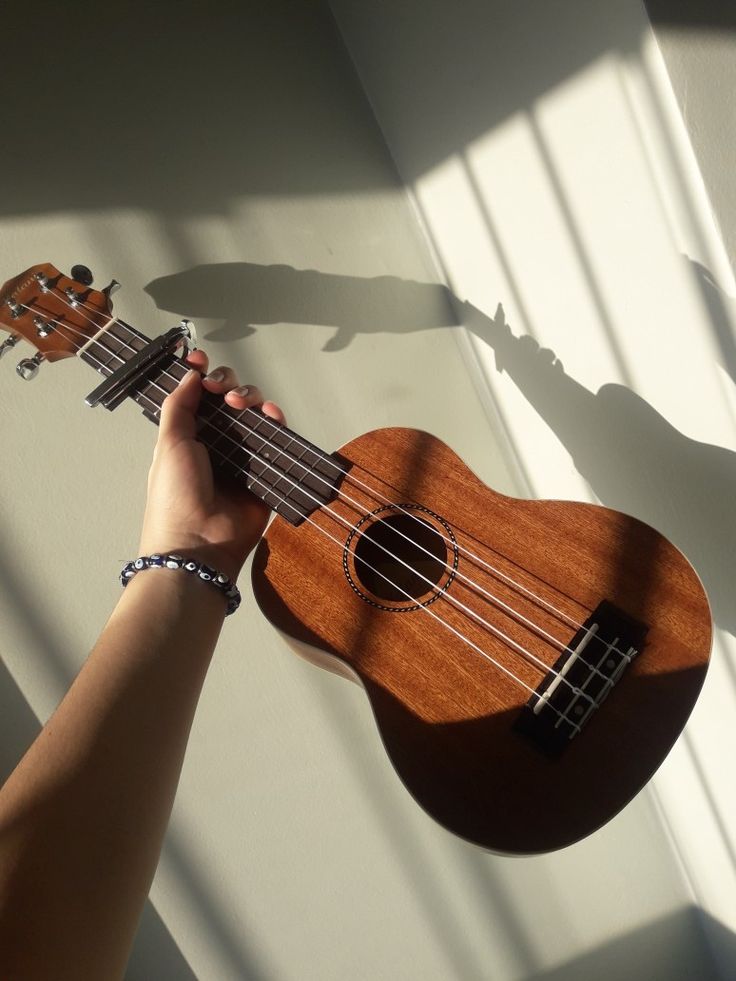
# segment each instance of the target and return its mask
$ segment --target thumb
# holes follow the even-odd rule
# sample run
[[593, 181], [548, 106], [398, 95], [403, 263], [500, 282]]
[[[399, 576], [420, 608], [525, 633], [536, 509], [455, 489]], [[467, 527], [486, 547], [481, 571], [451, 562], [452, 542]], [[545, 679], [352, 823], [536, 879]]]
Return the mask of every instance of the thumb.
[[172, 439], [177, 442], [182, 439], [193, 439], [196, 434], [196, 423], [195, 416], [200, 400], [202, 390], [200, 373], [194, 369], [190, 369], [177, 386], [165, 399], [162, 405], [159, 430], [159, 440]]

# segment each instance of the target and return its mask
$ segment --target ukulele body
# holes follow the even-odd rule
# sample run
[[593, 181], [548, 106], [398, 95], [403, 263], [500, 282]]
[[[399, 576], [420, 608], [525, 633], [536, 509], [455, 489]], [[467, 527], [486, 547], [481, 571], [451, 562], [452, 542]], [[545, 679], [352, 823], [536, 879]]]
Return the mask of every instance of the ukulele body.
[[[337, 670], [357, 676], [367, 692], [388, 755], [409, 792], [433, 818], [457, 835], [500, 853], [527, 854], [552, 850], [579, 840], [613, 816], [645, 785], [676, 740], [694, 704], [706, 673], [711, 641], [710, 609], [699, 579], [683, 555], [659, 533], [635, 519], [593, 504], [515, 500], [492, 491], [440, 440], [417, 430], [383, 429], [361, 436], [338, 452], [349, 472], [336, 499], [296, 528], [277, 515], [257, 549], [253, 566], [254, 593], [264, 614], [280, 631], [337, 659]], [[548, 670], [567, 656], [576, 631], [605, 600], [647, 629], [644, 643], [580, 731], [553, 752], [517, 728]], [[385, 553], [400, 554], [414, 528], [423, 550], [404, 553], [420, 573], [414, 575]], [[596, 663], [605, 652], [603, 637], [596, 648], [590, 637], [581, 657]], [[390, 545], [360, 551], [361, 538], [371, 546], [369, 529], [382, 521], [371, 537]], [[384, 578], [376, 568], [385, 556]]]

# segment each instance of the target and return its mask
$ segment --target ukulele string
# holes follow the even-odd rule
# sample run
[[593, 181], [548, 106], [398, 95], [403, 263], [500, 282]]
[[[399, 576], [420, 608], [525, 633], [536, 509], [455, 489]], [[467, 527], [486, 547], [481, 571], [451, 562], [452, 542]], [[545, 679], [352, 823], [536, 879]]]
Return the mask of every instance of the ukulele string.
[[[587, 701], [590, 707], [588, 711], [597, 706], [598, 702], [583, 690], [592, 679], [593, 674], [599, 674], [606, 681], [605, 676], [598, 670], [590, 665], [591, 673], [586, 682], [579, 688], [571, 683], [563, 674], [552, 669], [538, 657], [518, 643], [463, 603], [453, 595], [446, 596], [443, 591], [437, 590], [437, 596], [445, 595], [445, 598], [508, 646], [517, 652], [528, 661], [530, 661], [544, 673], [558, 677], [573, 694], [564, 714], [554, 706], [549, 705], [561, 721], [565, 721], [579, 732], [579, 728], [567, 715], [580, 699]], [[424, 609], [435, 619], [447, 629], [453, 633], [465, 644], [527, 690], [539, 701], [548, 701], [516, 675], [455, 627], [434, 612]], [[414, 596], [362, 557], [354, 555], [354, 561], [359, 562], [388, 583], [392, 587], [412, 602], [416, 600]], [[391, 558], [397, 561], [408, 569], [411, 573], [428, 584], [430, 592], [435, 590], [435, 582], [424, 576], [406, 562], [379, 543], [375, 543]], [[308, 522], [314, 525], [318, 530], [333, 542], [338, 545], [343, 553], [351, 554], [349, 548], [320, 526], [309, 517]], [[329, 508], [322, 507], [324, 511], [328, 512], [333, 519], [337, 520], [352, 532], [358, 532], [362, 537], [362, 532]], [[286, 476], [287, 481], [311, 498], [319, 505], [319, 500], [307, 492], [298, 482], [291, 480], [281, 471], [277, 471], [265, 464], [267, 468], [279, 473], [279, 480]], [[291, 491], [280, 497], [279, 503], [285, 505], [299, 514], [298, 510], [287, 499]], [[276, 496], [274, 490], [261, 480], [251, 474], [251, 479], [263, 487], [267, 493], [272, 493]], [[156, 409], [161, 408], [151, 397], [139, 392], [138, 394], [153, 404]], [[229, 456], [214, 448], [217, 455], [227, 462]], [[274, 446], [259, 433], [261, 441], [261, 447], [267, 443]], [[550, 638], [552, 642], [564, 650], [564, 646], [554, 638]], [[249, 476], [244, 470], [231, 462], [237, 471]], [[166, 372], [167, 377], [176, 382], [179, 380]], [[259, 420], [259, 425], [268, 420], [262, 416]], [[468, 580], [471, 586], [477, 589], [479, 585]], [[230, 419], [230, 421], [242, 424], [240, 419]], [[234, 440], [230, 439], [234, 446], [239, 446]], [[251, 458], [255, 458], [257, 454], [249, 453]], [[176, 362], [183, 368], [182, 361]], [[577, 708], [580, 713], [585, 711], [581, 708]], [[532, 628], [536, 626], [527, 621]], [[104, 348], [107, 354], [110, 349]]]
[[[547, 700], [522, 679], [515, 674], [450, 623], [425, 606], [419, 607], [428, 613], [444, 627], [456, 636], [464, 643], [509, 677], [513, 681], [520, 685], [539, 701], [546, 701], [547, 708], [551, 709], [559, 718], [560, 720], [568, 723], [575, 731], [579, 731], [579, 726], [569, 719], [566, 714], [561, 712]], [[597, 704], [588, 694], [572, 685], [565, 677], [560, 675], [552, 669], [548, 669], [546, 664], [538, 659], [530, 652], [528, 652], [510, 638], [506, 638], [502, 631], [498, 631], [491, 625], [487, 625], [491, 631], [496, 631], [501, 639], [505, 639], [522, 654], [527, 655], [539, 663], [544, 670], [559, 676], [561, 681], [567, 684], [571, 689], [574, 696], [586, 699], [593, 707]], [[416, 602], [414, 597], [382, 572], [374, 567], [371, 563], [364, 559], [355, 556], [353, 557], [359, 561], [377, 575], [383, 579], [392, 587], [404, 595], [409, 601]], [[322, 534], [337, 545], [342, 552], [350, 554], [348, 547], [322, 527], [309, 516], [304, 516], [307, 521], [311, 524]], [[259, 484], [268, 492], [274, 493], [272, 489], [257, 477], [238, 467], [237, 469], [247, 477], [250, 476], [253, 481]], [[142, 397], [151, 403], [155, 408], [160, 410], [160, 406], [149, 396], [140, 393]], [[211, 449], [226, 462], [228, 460], [228, 456], [215, 448]], [[281, 498], [281, 502], [299, 514], [298, 510], [284, 498]], [[59, 325], [76, 333], [82, 333], [67, 324]], [[103, 367], [102, 363], [94, 355], [90, 355]], [[246, 448], [246, 452], [249, 452], [252, 458], [256, 456]], [[177, 381], [173, 376], [168, 375], [172, 380]], [[417, 572], [409, 566], [411, 572]], [[397, 558], [390, 553], [388, 551], [389, 556]], [[352, 527], [349, 524], [343, 521], [348, 527]], [[240, 445], [231, 440], [236, 446]], [[298, 486], [295, 482], [291, 481], [296, 486]], [[571, 702], [569, 708], [573, 707]], [[110, 351], [106, 347], [105, 351]], [[434, 589], [434, 584], [430, 584]], [[31, 306], [27, 309], [33, 309]], [[161, 388], [158, 384], [156, 387]]]
[[[442, 531], [435, 528], [434, 530], [450, 550], [457, 548], [458, 552], [468, 558], [478, 567], [482, 567], [516, 592], [524, 595], [540, 608], [544, 608], [556, 618], [577, 630], [585, 629], [584, 625], [569, 616], [551, 603], [505, 573], [497, 567], [488, 562], [458, 541], [452, 541], [445, 536]], [[392, 501], [379, 491], [372, 488], [356, 476], [354, 472], [345, 470], [322, 453], [316, 450], [317, 460], [328, 464], [351, 483], [362, 488], [377, 500], [392, 507], [396, 511], [404, 514], [417, 524], [422, 523], [418, 517], [402, 505]], [[56, 295], [72, 309], [79, 310], [80, 306], [92, 313], [99, 315], [101, 311], [89, 307], [82, 301], [78, 301], [74, 308], [66, 295], [57, 291]], [[396, 528], [391, 527], [392, 532], [404, 538], [429, 556], [435, 558], [428, 550]], [[542, 634], [561, 650], [566, 650], [564, 644], [554, 638], [539, 626], [535, 624], [535, 631]], [[507, 612], [513, 609], [479, 586], [476, 587], [489, 599], [506, 608]], [[311, 449], [314, 453], [316, 449], [306, 445], [297, 434], [293, 434], [292, 440], [302, 447], [304, 451]], [[123, 345], [135, 350], [132, 346], [117, 336], [113, 335]], [[623, 652], [612, 646], [610, 651], [624, 657]], [[463, 574], [458, 572], [457, 577], [467, 582], [471, 581]], [[89, 317], [85, 317], [94, 326], [99, 326], [98, 322]], [[512, 611], [517, 619], [526, 619], [517, 611]], [[602, 644], [606, 642], [601, 638], [595, 636], [590, 640], [595, 640]], [[98, 339], [99, 343], [106, 351], [110, 350]], [[350, 499], [344, 491], [340, 491], [341, 496]], [[292, 461], [301, 465], [301, 457]], [[252, 409], [246, 409], [245, 412], [254, 414]], [[456, 532], [463, 534], [457, 527]], [[533, 578], [540, 578], [532, 573]], [[121, 324], [119, 320], [112, 321]]]
[[[547, 632], [539, 625], [531, 621], [518, 611], [514, 609], [494, 595], [490, 593], [477, 583], [471, 580], [463, 574], [456, 571], [456, 577], [464, 581], [473, 589], [482, 594], [492, 601], [496, 606], [505, 610], [507, 614], [512, 616], [519, 622], [523, 623], [526, 627], [562, 652], [569, 652], [570, 648]], [[453, 595], [448, 595], [437, 589], [437, 593], [443, 595], [454, 605], [468, 614], [475, 620], [495, 635], [503, 642], [510, 646], [527, 658], [546, 671], [549, 670], [544, 662], [525, 648], [515, 642], [506, 634], [498, 628], [491, 624], [464, 604]], [[380, 543], [375, 543], [391, 558], [397, 561], [408, 569], [429, 585], [431, 590], [435, 590], [436, 583], [424, 576], [402, 559], [392, 553]], [[417, 548], [423, 551], [432, 558], [436, 560], [435, 556], [413, 539], [399, 531], [398, 529], [392, 528], [391, 530], [404, 538]], [[606, 677], [600, 670], [601, 661], [597, 666], [591, 664], [584, 659], [580, 658], [581, 663], [588, 667], [593, 674], [597, 674], [606, 681]], [[329, 508], [323, 508], [334, 518], [338, 520], [347, 528], [352, 531], [359, 531], [353, 526], [336, 514]], [[262, 446], [267, 444], [275, 448], [277, 452], [283, 454], [282, 448], [276, 446], [269, 440], [264, 438], [262, 434], [258, 433], [259, 438], [262, 440]], [[360, 506], [356, 501], [343, 493], [338, 492], [344, 497], [352, 503], [359, 514], [363, 512]], [[123, 360], [108, 348], [100, 344], [106, 352], [111, 354], [114, 359]], [[313, 471], [310, 471], [324, 484], [329, 484], [320, 475]], [[241, 418], [234, 420], [229, 416], [226, 416], [229, 421], [243, 425]], [[295, 488], [299, 486], [297, 482], [293, 481], [285, 474], [283, 474], [286, 478]], [[240, 445], [227, 434], [223, 433], [236, 447]], [[305, 470], [304, 464], [301, 464], [299, 459], [292, 458], [292, 464], [299, 463]], [[114, 335], [119, 342], [124, 345], [130, 347], [125, 341]], [[87, 316], [86, 319], [96, 327], [97, 323]], [[59, 322], [59, 326], [63, 326], [74, 331], [74, 328], [67, 324], [61, 325]], [[317, 498], [307, 493], [307, 496], [311, 497], [319, 505], [320, 503]], [[166, 371], [165, 375], [174, 381], [178, 381]], [[450, 571], [448, 564], [444, 563], [445, 571]], [[291, 507], [284, 497], [281, 501]], [[144, 396], [155, 405], [156, 404], [154, 400]], [[166, 389], [161, 389], [161, 386], [155, 385], [167, 394]], [[220, 453], [223, 458], [227, 460], [227, 455]], [[59, 296], [66, 303], [66, 297]], [[269, 466], [269, 469], [276, 471], [276, 468]], [[389, 501], [390, 505], [396, 508], [398, 507]], [[575, 688], [568, 682], [566, 682], [570, 688]], [[260, 425], [263, 420], [261, 416], [258, 424]], [[613, 649], [608, 645], [607, 652]], [[306, 493], [303, 487], [301, 487], [302, 492]], [[241, 411], [238, 416], [242, 416], [243, 412]], [[335, 466], [335, 469], [341, 470], [342, 469]], [[156, 382], [148, 382], [152, 385]], [[263, 481], [257, 481], [262, 485]], [[359, 559], [365, 564], [365, 560]], [[242, 410], [248, 412], [253, 410]], [[359, 532], [362, 538], [363, 533]], [[252, 458], [255, 454], [250, 454]], [[248, 427], [245, 427], [247, 433]], [[252, 428], [252, 432], [256, 431]], [[274, 493], [272, 489], [270, 493]], [[397, 588], [396, 584], [392, 584]]]
[[[548, 601], [503, 572], [497, 567], [486, 561], [459, 542], [452, 542], [438, 528], [434, 531], [452, 551], [456, 546], [458, 551], [477, 565], [482, 566], [494, 576], [504, 582], [515, 591], [524, 594], [537, 605], [544, 608], [559, 620], [576, 629], [585, 629], [585, 626], [565, 613]], [[422, 523], [420, 519], [400, 504], [392, 501], [384, 495], [361, 480], [352, 472], [344, 469], [320, 452], [316, 453], [321, 462], [326, 463], [343, 475], [347, 480], [363, 489], [377, 500], [392, 507], [405, 515], [418, 524]], [[80, 306], [93, 313], [100, 313], [87, 306], [80, 300], [74, 308], [66, 295], [57, 292], [56, 295], [72, 309], [79, 310]], [[430, 552], [398, 529], [392, 527], [392, 531], [409, 541], [432, 558], [435, 558]], [[305, 445], [298, 435], [294, 434], [297, 443], [302, 446], [304, 450], [314, 448]], [[559, 646], [561, 650], [565, 650], [564, 645], [547, 634], [547, 639]], [[502, 601], [486, 593], [482, 588], [477, 587], [490, 598], [496, 600], [499, 604], [505, 606]], [[114, 335], [117, 340], [122, 344], [135, 349], [120, 338]], [[100, 326], [97, 322], [86, 316], [87, 320], [95, 326]], [[610, 650], [623, 656], [623, 653], [613, 646]], [[339, 491], [340, 495], [348, 499], [350, 498], [343, 491]], [[253, 409], [245, 409], [245, 413], [253, 413]], [[594, 638], [604, 643], [603, 638]], [[458, 576], [470, 581], [459, 573]], [[518, 614], [519, 618], [524, 619], [522, 614]], [[317, 479], [322, 479], [316, 472]], [[115, 323], [122, 323], [117, 319]], [[532, 574], [533, 578], [540, 578]], [[300, 463], [298, 459], [293, 462]], [[104, 346], [100, 340], [100, 346]], [[540, 626], [539, 631], [544, 630]]]
[[[514, 617], [517, 621], [522, 623], [540, 636], [544, 637], [548, 642], [563, 652], [567, 649], [563, 643], [546, 631], [539, 625], [532, 622], [519, 611], [514, 609], [498, 597], [482, 587], [479, 583], [475, 583], [461, 572], [457, 570], [456, 578], [467, 583], [472, 587], [482, 594], [499, 608], [503, 610], [508, 614]], [[59, 291], [49, 290], [49, 292], [53, 292], [65, 303], [72, 309], [76, 310], [91, 323], [95, 326], [98, 326], [97, 321], [85, 316], [84, 312], [77, 310], [81, 303], [78, 301], [69, 302], [66, 294], [62, 295]], [[416, 542], [411, 538], [393, 526], [390, 530], [406, 540], [432, 558], [437, 559], [431, 553], [418, 542]], [[414, 515], [407, 511], [399, 505], [390, 501], [381, 494], [382, 499], [390, 505], [394, 510], [398, 510], [408, 515], [413, 519]], [[350, 501], [355, 506], [357, 513], [361, 513], [359, 504], [352, 498], [343, 491], [340, 491], [341, 496]], [[82, 303], [84, 309], [99, 315], [99, 311], [91, 309]], [[291, 467], [296, 463], [301, 463], [302, 453], [298, 459], [292, 459]], [[116, 335], [112, 335], [122, 344], [128, 346], [125, 341]], [[112, 352], [100, 342], [100, 344], [106, 352], [111, 353], [114, 358], [116, 355]], [[322, 479], [320, 475], [315, 472], [314, 475], [326, 485], [328, 482]], [[335, 464], [330, 464], [341, 473], [345, 472]], [[448, 541], [441, 533], [440, 536], [447, 546]], [[317, 453], [318, 458], [325, 459], [323, 455]], [[267, 440], [263, 440], [262, 446], [266, 443], [272, 444]], [[601, 674], [596, 668], [591, 668], [597, 673]], [[289, 445], [294, 442], [294, 438], [290, 439]], [[450, 568], [445, 562], [445, 570]], [[108, 321], [106, 326], [110, 324], [112, 321]], [[62, 326], [58, 320], [57, 325]], [[74, 330], [70, 325], [68, 329]], [[438, 534], [436, 528], [434, 534]], [[308, 448], [304, 447], [305, 451]], [[281, 453], [285, 456], [287, 454]], [[357, 482], [361, 484], [364, 482]]]
[[[498, 607], [504, 609], [506, 613], [512, 616], [519, 622], [523, 623], [527, 628], [536, 633], [563, 652], [569, 651], [569, 647], [565, 645], [546, 631], [540, 626], [532, 622], [522, 614], [505, 603], [498, 597], [490, 593], [477, 583], [471, 580], [463, 574], [456, 571], [456, 577], [466, 582], [471, 588], [482, 594], [492, 601]], [[477, 622], [493, 633], [504, 642], [515, 649], [520, 653], [540, 666], [546, 671], [548, 670], [547, 665], [533, 654], [518, 644], [492, 624], [488, 623], [484, 618], [477, 614], [454, 596], [444, 594], [444, 591], [437, 590], [438, 594], [443, 595], [458, 608], [470, 615]], [[400, 563], [428, 584], [433, 591], [436, 585], [433, 581], [424, 576], [398, 556], [395, 555], [377, 541], [373, 543], [377, 545], [391, 558]], [[407, 540], [417, 548], [423, 551], [432, 558], [436, 560], [435, 556], [413, 539], [399, 531], [398, 529], [392, 528], [391, 530]], [[351, 531], [360, 531], [355, 527], [334, 512], [328, 507], [322, 506], [322, 508]], [[303, 486], [292, 480], [285, 474], [282, 475], [292, 484], [294, 488], [298, 488], [318, 504], [320, 504], [319, 500], [305, 490]], [[276, 446], [269, 440], [264, 438], [262, 434], [258, 433], [259, 438], [262, 440], [262, 445], [268, 444], [276, 449], [280, 455], [285, 455], [284, 450], [280, 447]], [[351, 503], [359, 513], [362, 513], [359, 503], [349, 496], [341, 492], [337, 492], [343, 497]], [[581, 659], [582, 663], [591, 669], [592, 672], [597, 674], [605, 680], [605, 675], [595, 666]], [[323, 483], [330, 486], [328, 481], [324, 480], [318, 473], [310, 470], [313, 475]], [[384, 498], [387, 503], [396, 509], [403, 510], [399, 506]], [[105, 351], [122, 361], [114, 352], [110, 352], [108, 348], [102, 345]], [[226, 434], [220, 434], [225, 436], [236, 446], [241, 445]], [[308, 469], [297, 459], [292, 458], [292, 465], [299, 462], [303, 469]], [[242, 419], [232, 420], [230, 416], [226, 416], [230, 421], [237, 422], [242, 425]], [[122, 344], [129, 347], [126, 342], [115, 335], [117, 340]], [[290, 507], [292, 506], [283, 497], [280, 501]], [[176, 379], [165, 371], [164, 374], [176, 381]], [[447, 562], [444, 565], [446, 571], [450, 571]], [[97, 326], [96, 322], [87, 317], [90, 322]], [[332, 464], [338, 471], [343, 472], [342, 469]], [[277, 473], [276, 468], [266, 465], [272, 470]], [[250, 412], [253, 410], [242, 410], [239, 415], [243, 415], [243, 411]], [[154, 400], [144, 396], [155, 405]], [[69, 325], [64, 324], [63, 326], [73, 330]], [[59, 296], [59, 298], [67, 302], [65, 297]], [[264, 418], [260, 417], [258, 425], [262, 422]], [[228, 456], [220, 453], [226, 460]], [[572, 688], [574, 687], [568, 681], [568, 685]], [[396, 584], [392, 584], [395, 588], [399, 588]], [[358, 559], [365, 564], [365, 560]], [[252, 458], [256, 454], [250, 454]], [[362, 538], [363, 533], [359, 532]], [[68, 306], [73, 306], [69, 302]], [[77, 307], [72, 307], [72, 309], [77, 309]], [[255, 432], [255, 428], [250, 431]], [[262, 481], [257, 481], [262, 484]], [[270, 492], [274, 493], [272, 489]]]
[[[490, 624], [472, 610], [458, 600], [453, 596], [449, 597], [455, 606], [462, 609], [480, 624], [508, 645], [519, 652], [523, 656], [540, 666], [545, 673], [551, 673], [559, 677], [559, 680], [565, 682], [566, 686], [572, 690], [573, 697], [566, 711], [570, 711], [577, 699], [582, 698], [586, 699], [594, 708], [597, 702], [581, 689], [573, 685], [562, 675], [552, 669], [548, 669], [547, 665], [533, 654], [514, 641], [497, 628]], [[536, 697], [539, 702], [543, 697], [517, 676], [462, 633], [434, 612], [429, 610], [420, 604], [420, 608], [424, 609], [435, 619], [458, 637], [466, 644], [515, 681]], [[355, 555], [354, 559], [361, 562], [365, 566], [371, 569], [374, 574], [378, 575], [410, 600], [415, 601], [414, 597], [383, 573], [376, 569], [366, 560]], [[425, 577], [410, 566], [399, 557], [394, 555], [379, 543], [375, 543], [392, 558], [398, 561], [421, 579], [428, 583], [433, 592], [435, 588], [435, 583]], [[309, 522], [314, 525], [317, 529], [327, 537], [338, 545], [343, 552], [349, 552], [349, 549], [333, 536], [328, 533], [309, 517], [305, 516]], [[339, 521], [352, 531], [357, 532], [362, 536], [363, 533], [336, 514], [329, 507], [324, 510], [330, 512], [331, 516]], [[557, 714], [561, 721], [566, 721], [578, 731], [579, 729], [566, 715], [558, 711], [555, 706], [549, 705], [549, 700], [547, 699], [548, 706]], [[267, 493], [274, 493], [273, 489], [251, 474], [251, 478], [264, 487]], [[298, 510], [285, 499], [291, 491], [286, 495], [281, 498], [280, 503], [284, 504], [298, 514]], [[140, 391], [139, 396], [149, 401], [159, 410], [161, 409], [154, 400]], [[294, 488], [298, 488], [299, 484], [291, 479], [285, 474], [281, 472], [280, 480], [284, 477], [292, 484]], [[104, 350], [118, 360], [122, 360], [119, 356], [109, 351], [109, 348], [103, 346]], [[301, 491], [312, 497], [319, 506], [320, 501], [305, 491], [304, 487], [300, 487]], [[228, 455], [224, 454], [221, 451], [215, 450], [226, 462], [228, 459]], [[168, 373], [168, 370], [163, 372], [176, 383], [178, 379]], [[269, 440], [265, 440], [261, 434], [258, 434], [262, 441], [262, 446], [266, 443], [272, 445]], [[248, 476], [247, 472], [230, 461], [240, 472]], [[242, 425], [242, 420], [238, 418], [232, 421]], [[250, 454], [251, 458], [255, 458], [255, 454], [250, 452], [246, 447], [246, 451]], [[157, 384], [156, 387], [168, 394], [168, 392]], [[259, 425], [264, 421], [265, 417], [259, 418]], [[237, 448], [238, 444], [233, 440], [228, 437]], [[268, 468], [276, 471], [272, 466]], [[99, 359], [94, 357], [100, 364]], [[584, 687], [588, 682], [586, 681], [583, 686]], [[73, 331], [75, 328], [68, 328]], [[121, 344], [126, 344], [122, 340]], [[588, 679], [589, 682], [592, 674]]]

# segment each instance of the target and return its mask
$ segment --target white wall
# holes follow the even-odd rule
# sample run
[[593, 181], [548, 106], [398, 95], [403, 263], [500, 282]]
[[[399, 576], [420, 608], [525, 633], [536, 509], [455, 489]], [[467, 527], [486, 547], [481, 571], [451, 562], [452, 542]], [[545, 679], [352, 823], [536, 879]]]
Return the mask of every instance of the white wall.
[[673, 89], [708, 196], [731, 268], [736, 264], [736, 190], [732, 176], [732, 163], [736, 146], [736, 116], [732, 95], [736, 81], [736, 11], [731, 4], [708, 0], [695, 3], [688, 0], [645, 0]]
[[[136, 18], [121, 4], [36, 9], [33, 29], [21, 4], [4, 8], [6, 102], [0, 255], [7, 277], [40, 260], [91, 265], [101, 286], [112, 276], [126, 284], [115, 309], [151, 335], [186, 313], [194, 317], [214, 361], [230, 363], [286, 407], [291, 424], [329, 449], [377, 425], [402, 424], [433, 430], [497, 488], [583, 496], [589, 492], [562, 447], [506, 376], [497, 377], [486, 338], [460, 337], [420, 230], [330, 17], [320, 4], [154, 4]], [[557, 855], [528, 859], [491, 857], [443, 832], [418, 810], [390, 770], [361, 691], [294, 658], [248, 599], [226, 628], [196, 717], [172, 824], [129, 973], [130, 978], [284, 979], [667, 978], [715, 977], [691, 887], [674, 853], [656, 795], [648, 790], [598, 835]], [[587, 2], [566, 22], [518, 4], [494, 8], [506, 31], [483, 19], [483, 32], [470, 30], [485, 6], [425, 4], [344, 4], [334, 5], [386, 133], [455, 292], [492, 316], [500, 299], [515, 333], [532, 330], [561, 355], [568, 373], [592, 392], [607, 381], [625, 381], [689, 436], [731, 446], [727, 376], [712, 382], [695, 287], [673, 292], [667, 273], [683, 264], [654, 217], [660, 200], [630, 132], [620, 148], [622, 107], [611, 94], [611, 50], [637, 59], [647, 25], [632, 3], [615, 14]], [[14, 377], [13, 356], [0, 363], [2, 538], [0, 724], [5, 772], [68, 685], [118, 596], [117, 572], [136, 544], [154, 431], [130, 406], [109, 414], [82, 405], [96, 377], [79, 362], [45, 366], [31, 385]], [[504, 193], [481, 196], [508, 213], [496, 216], [506, 245], [523, 251], [506, 267], [489, 238], [488, 217], [458, 210], [453, 173], [487, 179], [496, 166]], [[556, 167], [588, 192], [575, 216], [598, 203], [577, 242], [533, 145], [547, 137]], [[700, 869], [730, 896], [728, 853], [716, 830]], [[598, 297], [617, 301], [607, 338], [589, 280], [614, 264], [622, 275], [598, 286]], [[696, 736], [706, 754], [714, 736], [702, 714]], [[535, 99], [540, 103], [536, 137], [522, 117]], [[633, 198], [612, 178], [621, 173], [636, 177]], [[692, 380], [691, 408], [678, 409], [681, 389]], [[686, 815], [677, 839], [694, 846]], [[653, 317], [663, 295], [668, 301], [666, 322]], [[594, 193], [608, 158], [606, 195]], [[669, 769], [677, 785], [692, 759]], [[532, 148], [506, 156], [507, 139]], [[715, 718], [727, 740], [724, 703]], [[580, 143], [581, 118], [595, 135]], [[697, 781], [686, 792], [698, 807]]]

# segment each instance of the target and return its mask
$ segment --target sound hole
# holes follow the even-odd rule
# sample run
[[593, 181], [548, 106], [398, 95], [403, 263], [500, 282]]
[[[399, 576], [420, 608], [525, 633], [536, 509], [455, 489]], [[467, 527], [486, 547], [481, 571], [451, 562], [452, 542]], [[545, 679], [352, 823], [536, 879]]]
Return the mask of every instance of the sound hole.
[[429, 523], [410, 514], [396, 514], [372, 523], [358, 539], [355, 548], [355, 571], [363, 586], [374, 595], [388, 601], [399, 601], [419, 598], [429, 592], [440, 580], [446, 569], [447, 553], [443, 538]]

